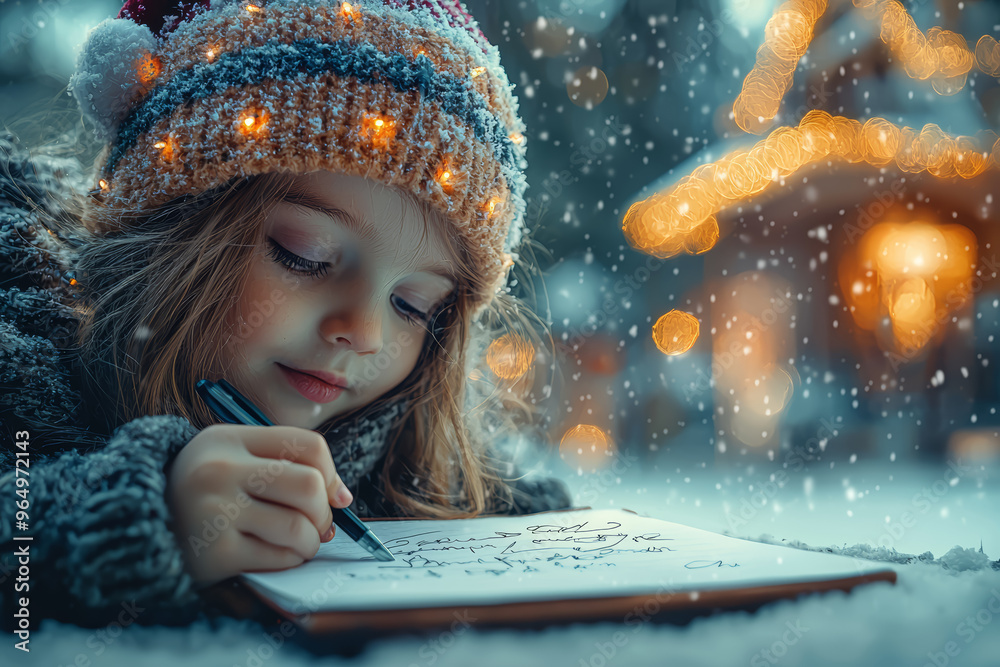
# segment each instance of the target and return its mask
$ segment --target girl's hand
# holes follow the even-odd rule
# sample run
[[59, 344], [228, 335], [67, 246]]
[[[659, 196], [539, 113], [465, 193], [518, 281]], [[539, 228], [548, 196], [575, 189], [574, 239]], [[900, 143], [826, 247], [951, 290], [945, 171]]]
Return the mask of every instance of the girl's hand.
[[208, 585], [245, 571], [279, 570], [294, 567], [315, 556], [321, 543], [333, 538], [332, 505], [342, 509], [354, 500], [336, 471], [327, 442], [319, 433], [298, 427], [215, 424], [204, 429], [181, 450], [168, 470], [168, 501], [174, 516], [174, 534], [184, 554], [189, 571], [199, 585]]

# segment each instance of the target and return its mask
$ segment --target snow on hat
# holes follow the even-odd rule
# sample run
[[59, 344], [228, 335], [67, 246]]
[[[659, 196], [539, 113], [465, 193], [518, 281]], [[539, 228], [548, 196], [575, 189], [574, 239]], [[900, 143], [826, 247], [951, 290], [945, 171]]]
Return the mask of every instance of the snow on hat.
[[305, 173], [322, 169], [368, 177], [410, 192], [433, 206], [455, 225], [487, 283], [486, 293], [477, 295], [476, 318], [504, 283], [524, 229], [525, 151], [524, 126], [497, 51], [457, 0], [363, 0], [351, 3], [319, 0], [128, 0], [117, 17], [100, 22], [88, 35], [69, 86], [99, 140], [106, 143], [105, 160], [98, 165], [88, 223], [94, 230], [112, 230], [123, 211], [142, 212], [186, 194], [195, 194], [238, 178], [274, 171]]

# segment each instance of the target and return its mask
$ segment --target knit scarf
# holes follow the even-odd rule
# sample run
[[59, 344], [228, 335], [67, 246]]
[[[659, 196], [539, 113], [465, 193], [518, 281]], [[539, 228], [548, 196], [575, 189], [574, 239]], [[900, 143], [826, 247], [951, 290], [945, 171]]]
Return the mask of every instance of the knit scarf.
[[397, 397], [366, 411], [358, 416], [337, 424], [323, 432], [330, 446], [332, 456], [337, 472], [349, 489], [355, 489], [362, 477], [373, 471], [376, 462], [383, 457], [388, 448], [389, 436], [405, 412], [409, 401], [402, 397]]

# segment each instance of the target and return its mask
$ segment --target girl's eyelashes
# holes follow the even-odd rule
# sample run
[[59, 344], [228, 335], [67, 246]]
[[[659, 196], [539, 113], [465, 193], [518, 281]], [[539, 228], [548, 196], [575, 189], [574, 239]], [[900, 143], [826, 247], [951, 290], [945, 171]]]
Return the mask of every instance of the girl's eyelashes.
[[309, 261], [288, 251], [268, 236], [268, 242], [270, 249], [268, 254], [293, 273], [310, 277], [318, 277], [326, 274], [330, 263]]
[[[400, 304], [402, 304], [399, 308], [408, 322], [413, 325], [418, 323], [425, 324], [428, 322], [429, 318], [428, 314], [422, 312], [412, 307], [407, 302], [394, 295], [390, 299], [397, 299]], [[414, 315], [418, 316], [415, 318], [412, 316]]]
[[[268, 242], [270, 249], [268, 254], [292, 273], [309, 277], [319, 277], [325, 275], [331, 263], [310, 261], [292, 253], [268, 236]], [[391, 299], [396, 299], [400, 305], [398, 307], [402, 315], [411, 325], [426, 324], [429, 320], [429, 315], [411, 306], [405, 301], [394, 295]]]

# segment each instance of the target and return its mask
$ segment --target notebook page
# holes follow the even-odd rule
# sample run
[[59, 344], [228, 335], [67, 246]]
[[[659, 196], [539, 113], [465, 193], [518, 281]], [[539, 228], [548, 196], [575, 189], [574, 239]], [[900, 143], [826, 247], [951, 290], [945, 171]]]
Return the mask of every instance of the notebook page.
[[395, 557], [395, 562], [379, 562], [339, 530], [332, 541], [321, 545], [316, 557], [295, 568], [273, 572], [243, 573], [243, 580], [292, 613], [414, 608], [633, 595], [745, 587], [853, 577], [887, 569], [884, 564], [864, 562], [849, 558], [742, 540], [620, 510], [579, 510], [529, 516], [466, 519], [372, 522], [369, 526]]

